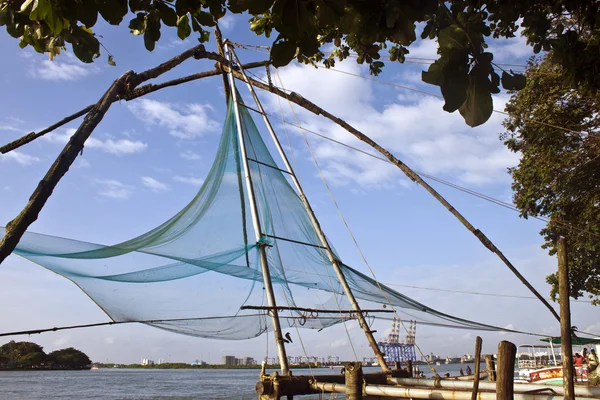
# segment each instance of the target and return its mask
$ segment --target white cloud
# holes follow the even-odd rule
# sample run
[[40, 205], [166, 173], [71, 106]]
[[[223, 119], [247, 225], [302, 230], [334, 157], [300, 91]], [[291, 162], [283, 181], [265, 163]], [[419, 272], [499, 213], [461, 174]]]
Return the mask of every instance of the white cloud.
[[[85, 144], [85, 149], [97, 149], [110, 154], [119, 155], [133, 154], [143, 151], [147, 148], [147, 144], [136, 140], [135, 141], [127, 139], [116, 139], [110, 138], [103, 140], [92, 137], [89, 137]], [[43, 136], [44, 139], [55, 143], [66, 144], [69, 140], [71, 136], [75, 133], [75, 129], [70, 128], [61, 133], [56, 132]]]
[[409, 47], [409, 54], [407, 55], [408, 61], [412, 58], [419, 58], [436, 59], [438, 58], [437, 51], [438, 44], [436, 40], [424, 39], [420, 39]]
[[21, 133], [22, 131], [22, 129], [20, 129], [14, 125], [6, 123], [0, 123], [0, 131], [11, 131]]
[[71, 53], [65, 53], [52, 60], [46, 60], [38, 61], [37, 58], [32, 57], [28, 60], [30, 68], [29, 75], [35, 78], [54, 81], [75, 81], [100, 72], [100, 70], [97, 66], [85, 64], [80, 61]]
[[68, 336], [62, 336], [54, 340], [52, 343], [55, 347], [61, 347], [70, 342], [71, 337], [67, 335]]
[[[451, 114], [442, 111], [443, 100], [423, 95], [407, 103], [398, 100], [382, 104], [374, 98], [374, 82], [330, 71], [315, 71], [313, 67], [293, 65], [279, 71], [285, 88], [301, 93], [307, 98], [331, 113], [340, 117], [390, 151], [409, 166], [417, 170], [460, 183], [479, 185], [507, 182], [510, 178], [505, 169], [517, 164], [519, 156], [507, 150], [498, 139], [498, 133], [502, 131], [501, 123], [503, 116], [494, 113], [486, 124], [476, 128], [468, 127], [458, 112]], [[351, 185], [357, 182], [356, 191], [360, 188], [392, 187], [407, 184], [406, 178], [396, 167], [322, 139], [315, 139], [308, 133], [314, 150], [327, 178], [337, 185]], [[323, 135], [378, 155], [375, 150], [365, 145], [341, 127], [294, 106], [302, 125]], [[279, 102], [270, 94], [266, 104], [273, 113], [279, 113]], [[351, 62], [344, 67], [350, 73], [360, 73], [362, 68]], [[507, 96], [495, 96], [495, 109], [502, 109]], [[296, 122], [289, 108], [283, 108], [286, 120]], [[406, 90], [398, 89], [398, 93], [404, 94]]]
[[175, 176], [172, 179], [178, 182], [184, 183], [196, 186], [200, 186], [203, 184], [204, 180], [200, 178], [191, 177]]
[[98, 194], [102, 196], [117, 199], [128, 199], [132, 196], [134, 192], [134, 188], [132, 186], [124, 184], [117, 180], [106, 180], [96, 179], [94, 182], [98, 188]]
[[210, 105], [192, 104], [177, 105], [170, 103], [147, 99], [142, 99], [128, 105], [134, 115], [148, 125], [158, 125], [168, 129], [168, 133], [173, 136], [184, 139], [189, 139], [205, 135], [205, 134], [218, 131], [220, 124], [209, 117], [206, 110], [211, 109]]
[[236, 18], [232, 15], [228, 14], [229, 15], [226, 15], [218, 21], [220, 28], [221, 28], [225, 31], [230, 31], [235, 26], [236, 22]]
[[42, 161], [38, 157], [29, 155], [15, 150], [13, 150], [5, 154], [0, 154], [0, 162], [7, 162], [12, 161], [16, 162], [21, 165], [25, 166]]
[[91, 164], [85, 159], [81, 157], [80, 157], [75, 161], [74, 166], [76, 168], [87, 168], [91, 166]]
[[153, 178], [151, 177], [145, 176], [141, 178], [141, 179], [144, 186], [155, 192], [159, 192], [168, 190], [169, 186], [168, 185]]
[[202, 157], [200, 155], [196, 153], [189, 150], [187, 150], [179, 154], [180, 157], [187, 160], [198, 160]]

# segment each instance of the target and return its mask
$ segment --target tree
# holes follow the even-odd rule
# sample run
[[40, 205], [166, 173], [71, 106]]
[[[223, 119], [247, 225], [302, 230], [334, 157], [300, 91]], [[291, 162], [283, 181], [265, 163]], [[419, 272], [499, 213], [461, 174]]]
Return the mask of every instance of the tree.
[[[548, 249], [550, 255], [556, 254], [558, 237], [562, 236], [567, 239], [569, 248], [568, 256], [571, 297], [578, 298], [586, 292], [596, 305], [600, 303], [600, 96], [592, 94], [587, 86], [583, 83], [573, 88], [563, 79], [564, 69], [552, 61], [553, 57], [550, 55], [544, 59], [531, 61], [527, 70], [528, 81], [524, 89], [513, 95], [505, 110], [512, 115], [504, 121], [505, 132], [501, 135], [510, 150], [523, 154], [517, 167], [510, 169], [513, 179], [514, 201], [523, 217], [534, 216], [551, 218], [541, 233], [545, 239], [543, 247]], [[551, 295], [555, 299], [558, 289], [558, 281], [556, 273], [546, 277], [552, 287]], [[532, 121], [542, 121], [543, 125]]]
[[82, 369], [89, 368], [92, 362], [86, 354], [72, 347], [70, 348], [54, 351], [48, 354], [48, 360], [53, 368], [62, 369]]
[[[119, 25], [128, 14], [133, 13], [128, 25], [132, 34], [143, 35], [145, 47], [151, 52], [160, 38], [162, 25], [177, 29], [178, 36], [183, 40], [195, 32], [200, 42], [208, 41], [209, 31], [227, 12], [251, 14], [250, 29], [257, 34], [269, 37], [276, 31], [270, 54], [271, 63], [276, 67], [286, 65], [295, 58], [304, 63], [323, 62], [327, 67], [356, 53], [358, 63], [368, 63], [372, 74], [378, 74], [384, 66], [380, 52], [387, 48], [390, 62], [403, 62], [417, 36], [417, 24], [423, 25], [422, 38], [437, 39], [439, 57], [422, 76], [423, 81], [440, 87], [445, 100], [444, 110], [451, 112], [458, 110], [471, 127], [485, 122], [492, 113], [492, 93], [498, 93], [500, 84], [506, 89], [521, 89], [525, 80], [521, 75], [503, 72], [501, 78], [496, 72], [492, 53], [486, 51], [486, 38], [512, 38], [520, 25], [535, 52], [551, 50], [555, 61], [563, 67], [566, 78], [573, 86], [584, 84], [595, 92], [600, 86], [598, 67], [600, 63], [600, 5], [594, 0], [447, 0], [386, 0], [380, 1], [344, 0], [97, 0], [84, 2], [77, 0], [0, 0], [0, 26], [5, 26], [9, 35], [20, 39], [21, 47], [32, 46], [36, 51], [54, 56], [70, 44], [76, 56], [83, 62], [91, 62], [101, 54], [98, 37], [91, 29], [96, 25], [99, 15], [111, 25]], [[333, 45], [334, 51], [330, 55], [321, 51], [325, 45]], [[114, 58], [109, 53], [108, 62], [114, 64]]]
[[0, 368], [15, 369], [29, 369], [39, 367], [46, 361], [46, 355], [41, 346], [31, 342], [18, 342], [12, 341], [0, 347]]

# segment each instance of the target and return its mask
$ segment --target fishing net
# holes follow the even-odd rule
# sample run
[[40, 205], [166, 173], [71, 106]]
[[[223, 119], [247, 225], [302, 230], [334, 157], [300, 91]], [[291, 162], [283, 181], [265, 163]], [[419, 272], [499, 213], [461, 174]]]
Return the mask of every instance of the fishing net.
[[[140, 321], [162, 329], [195, 336], [224, 339], [245, 339], [257, 336], [271, 329], [271, 321], [264, 311], [239, 309], [244, 305], [266, 305], [258, 246], [265, 246], [278, 305], [317, 308], [348, 308], [341, 285], [317, 235], [301, 199], [289, 181], [289, 175], [279, 167], [271, 155], [246, 107], [239, 106], [251, 179], [254, 188], [262, 234], [257, 242], [252, 221], [234, 109], [230, 101], [215, 160], [203, 186], [187, 206], [170, 219], [154, 229], [128, 241], [110, 246], [27, 232], [22, 238], [14, 253], [59, 274], [75, 283], [114, 321]], [[356, 297], [378, 307], [389, 302], [401, 310], [405, 317], [422, 323], [476, 329], [500, 329], [440, 313], [377, 282], [341, 262], [343, 273]], [[352, 314], [329, 314], [312, 312], [288, 311], [282, 313], [281, 323], [284, 328], [294, 326], [316, 329], [322, 329], [351, 318]]]

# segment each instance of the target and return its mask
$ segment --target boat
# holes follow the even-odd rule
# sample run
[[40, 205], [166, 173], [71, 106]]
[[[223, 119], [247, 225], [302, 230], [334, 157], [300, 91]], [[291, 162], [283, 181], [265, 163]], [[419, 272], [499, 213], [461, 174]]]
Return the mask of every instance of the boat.
[[[553, 337], [540, 340], [549, 344], [523, 344], [518, 346], [516, 367], [514, 376], [517, 383], [526, 383], [556, 385], [563, 385], [562, 357], [555, 345], [561, 346], [561, 337]], [[600, 340], [594, 339], [581, 338], [574, 336], [572, 339], [573, 346], [596, 345], [596, 351], [600, 350]], [[575, 381], [583, 383], [588, 382], [589, 375], [587, 365], [584, 364], [581, 368], [576, 368], [575, 375]]]

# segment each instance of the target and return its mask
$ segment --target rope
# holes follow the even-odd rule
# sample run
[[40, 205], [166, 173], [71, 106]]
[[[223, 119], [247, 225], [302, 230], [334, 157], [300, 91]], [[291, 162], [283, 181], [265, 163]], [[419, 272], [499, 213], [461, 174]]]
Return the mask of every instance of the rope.
[[[436, 177], [418, 170], [412, 170], [420, 176], [426, 178], [473, 196], [519, 213], [521, 212], [518, 208], [511, 204], [482, 193], [473, 190]], [[292, 122], [286, 121], [282, 118], [283, 124], [292, 126], [311, 134], [345, 147], [349, 149], [363, 154], [373, 158], [393, 165], [393, 163], [387, 159], [377, 155], [321, 134], [298, 124]], [[572, 224], [563, 221], [556, 218], [553, 222], [564, 227], [575, 230], [600, 239], [600, 235], [583, 228], [578, 227]], [[533, 219], [548, 223], [551, 219], [541, 216], [528, 215]], [[247, 70], [246, 72], [265, 84], [268, 82]], [[284, 87], [273, 86], [280, 90], [287, 91]], [[288, 136], [288, 143], [291, 150], [291, 144]], [[272, 118], [273, 114], [264, 113]]]
[[[328, 183], [304, 132], [305, 131], [301, 130], [304, 141], [319, 172], [321, 178], [331, 197], [340, 217], [347, 229], [356, 246], [359, 253], [365, 263], [373, 276], [380, 290], [383, 294], [394, 313], [398, 318], [404, 329], [408, 335], [408, 331], [402, 319], [391, 302], [389, 298], [377, 280], [374, 273], [369, 264], [346, 220]], [[299, 120], [291, 103], [288, 99], [289, 106], [297, 123], [299, 124]], [[425, 359], [425, 355], [415, 341], [415, 346], [418, 350], [422, 358]], [[434, 368], [430, 365], [429, 361], [426, 361], [432, 372], [437, 375], [437, 373]], [[281, 85], [283, 88], [283, 82], [277, 70], [276, 72]]]
[[[323, 68], [313, 65], [317, 68], [336, 72], [376, 82], [382, 84], [402, 89], [444, 100], [443, 96], [420, 90], [386, 81], [382, 80], [378, 78], [361, 76], [362, 75], [340, 70], [333, 68]], [[556, 125], [536, 120], [525, 116], [521, 116], [494, 109], [493, 112], [508, 116], [515, 118], [520, 118], [527, 121], [571, 133], [584, 134], [584, 133]], [[514, 64], [496, 64], [505, 66], [516, 65]]]
[[[359, 361], [357, 353], [348, 328], [345, 320], [342, 320], [343, 325], [356, 361]], [[330, 270], [326, 268], [328, 278], [330, 282], [330, 286], [332, 289], [333, 296], [335, 300], [339, 310], [341, 311], [342, 308], [339, 300], [335, 290], [333, 284], [332, 278], [330, 274]], [[319, 252], [322, 258], [325, 266], [330, 264], [330, 263], [323, 253], [324, 252]], [[283, 83], [279, 74], [277, 70], [275, 70], [277, 78], [283, 87]], [[296, 116], [294, 112], [294, 117], [298, 120]], [[290, 147], [291, 151], [293, 152], [291, 145]], [[282, 120], [283, 118], [283, 112], [282, 114]]]

